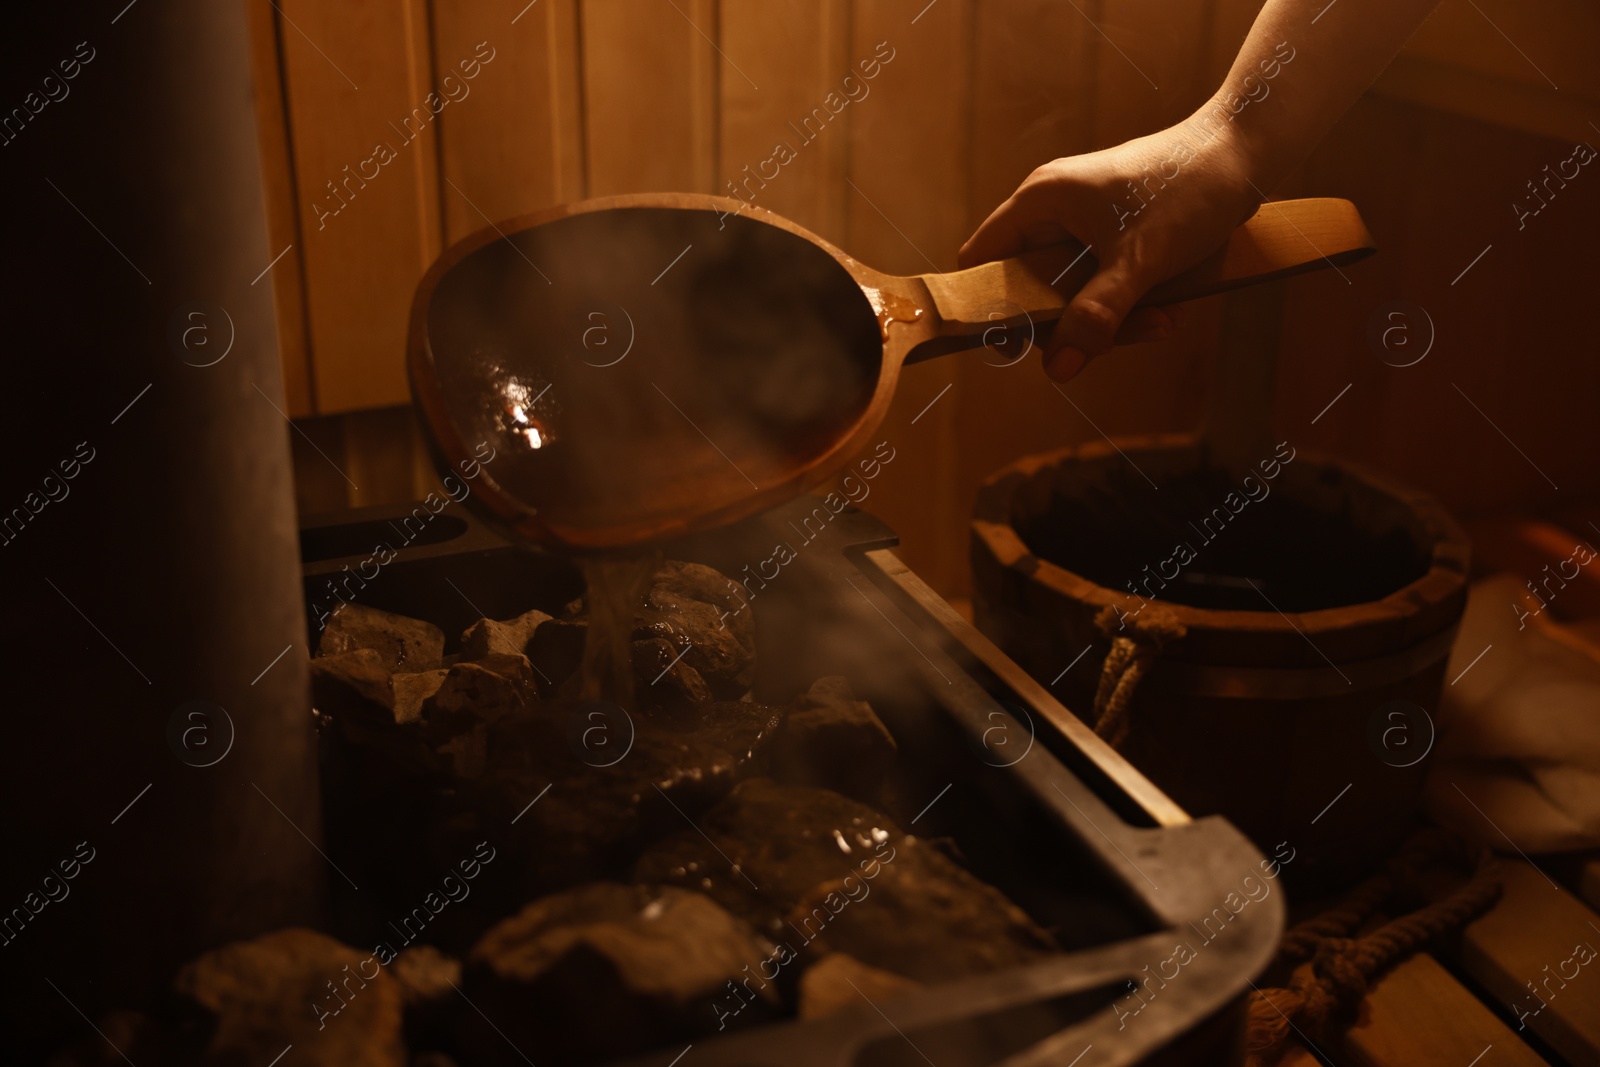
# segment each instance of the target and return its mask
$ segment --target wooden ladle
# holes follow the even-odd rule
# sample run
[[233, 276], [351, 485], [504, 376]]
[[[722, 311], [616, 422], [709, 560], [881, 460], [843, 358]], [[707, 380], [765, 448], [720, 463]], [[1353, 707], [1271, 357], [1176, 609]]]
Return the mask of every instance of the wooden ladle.
[[[618, 196], [571, 204], [484, 229], [451, 247], [420, 281], [411, 310], [408, 363], [413, 393], [441, 460], [457, 470], [490, 457], [471, 486], [479, 506], [517, 537], [570, 552], [619, 548], [735, 521], [825, 482], [866, 446], [887, 413], [903, 363], [988, 344], [994, 352], [1021, 353], [1035, 329], [1041, 343], [1071, 297], [1092, 275], [1096, 265], [1081, 244], [1067, 243], [959, 272], [905, 277], [881, 274], [781, 216], [729, 199], [688, 193]], [[1318, 199], [1268, 203], [1210, 259], [1154, 289], [1145, 303], [1172, 303], [1362, 258], [1374, 248], [1352, 203]]]

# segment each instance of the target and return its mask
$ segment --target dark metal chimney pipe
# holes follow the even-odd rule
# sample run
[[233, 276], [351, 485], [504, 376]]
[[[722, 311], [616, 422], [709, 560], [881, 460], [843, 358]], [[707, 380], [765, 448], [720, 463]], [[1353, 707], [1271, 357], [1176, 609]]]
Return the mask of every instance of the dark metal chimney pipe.
[[[57, 1041], [90, 1034], [88, 1020], [109, 1007], [151, 1004], [183, 961], [222, 941], [320, 918], [329, 874], [320, 844], [318, 781], [311, 727], [289, 448], [275, 331], [266, 229], [244, 6], [239, 0], [114, 0], [86, 5], [27, 5], [8, 13], [0, 75], [0, 198], [5, 214], [5, 464], [0, 476], [0, 638], [8, 697], [0, 727], [0, 1043], [16, 1043], [5, 1062], [34, 1058]], [[227, 714], [193, 717], [188, 701], [210, 702]]]

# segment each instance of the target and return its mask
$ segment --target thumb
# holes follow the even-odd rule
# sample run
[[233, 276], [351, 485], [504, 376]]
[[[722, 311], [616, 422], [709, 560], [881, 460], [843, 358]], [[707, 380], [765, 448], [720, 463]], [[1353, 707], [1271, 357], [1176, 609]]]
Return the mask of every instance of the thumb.
[[1103, 264], [1094, 276], [1071, 300], [1045, 346], [1044, 361], [1046, 373], [1060, 382], [1074, 377], [1092, 359], [1111, 347], [1124, 320], [1148, 287], [1125, 261], [1113, 260]]

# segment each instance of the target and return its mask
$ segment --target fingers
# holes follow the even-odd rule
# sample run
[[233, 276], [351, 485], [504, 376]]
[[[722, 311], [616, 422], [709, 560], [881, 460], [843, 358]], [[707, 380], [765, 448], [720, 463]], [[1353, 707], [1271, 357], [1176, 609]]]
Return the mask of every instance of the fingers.
[[958, 251], [958, 265], [963, 269], [1012, 256], [1036, 244], [1063, 240], [1067, 234], [1048, 198], [1028, 193], [1025, 185], [996, 208]]
[[1159, 307], [1136, 307], [1127, 317], [1118, 331], [1115, 340], [1116, 345], [1148, 343], [1164, 339], [1176, 330], [1184, 320], [1182, 305], [1167, 305]]
[[[1124, 320], [1116, 334], [1114, 344], [1119, 346], [1124, 345], [1150, 343], [1166, 339], [1182, 325], [1185, 317], [1181, 304], [1167, 306], [1135, 308]], [[1058, 381], [1066, 381], [1080, 373], [1094, 357], [1074, 358], [1083, 354], [1074, 352], [1044, 355], [1046, 373]]]
[[[1090, 359], [1111, 347], [1130, 312], [1147, 287], [1122, 261], [1113, 260], [1102, 267], [1070, 302], [1047, 343], [1043, 354], [1046, 373], [1063, 382], [1076, 375]], [[1150, 325], [1148, 321], [1136, 324], [1136, 328]]]

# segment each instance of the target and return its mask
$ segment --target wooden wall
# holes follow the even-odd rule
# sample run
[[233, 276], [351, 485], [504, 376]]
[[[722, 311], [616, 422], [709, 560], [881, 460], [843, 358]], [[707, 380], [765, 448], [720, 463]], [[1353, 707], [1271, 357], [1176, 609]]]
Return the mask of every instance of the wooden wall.
[[[416, 279], [443, 246], [491, 221], [584, 196], [653, 190], [723, 192], [784, 139], [799, 153], [756, 198], [881, 269], [910, 273], [950, 269], [961, 241], [1031, 168], [1050, 158], [1113, 144], [1182, 118], [1215, 87], [1259, 5], [1248, 0], [449, 0], [247, 0], [255, 16], [262, 138], [268, 152], [274, 248], [290, 249], [269, 273], [280, 311], [286, 393], [305, 435], [296, 437], [303, 509], [322, 510], [404, 496], [426, 482], [426, 468], [409, 419], [402, 359], [407, 308]], [[1600, 373], [1583, 310], [1596, 285], [1600, 174], [1585, 172], [1520, 233], [1509, 205], [1527, 182], [1583, 138], [1600, 145], [1600, 77], [1591, 61], [1600, 15], [1582, 0], [1447, 0], [1394, 67], [1278, 195], [1347, 195], [1365, 211], [1383, 254], [1355, 270], [1289, 282], [1274, 417], [1283, 436], [1384, 468], [1468, 513], [1600, 490], [1592, 417]], [[1060, 396], [1036, 364], [996, 368], [969, 354], [911, 367], [882, 434], [899, 452], [866, 505], [900, 529], [910, 563], [951, 596], [965, 590], [965, 520], [978, 479], [1015, 456], [1109, 434], [1189, 428], [1203, 417], [1222, 313], [1217, 299], [1194, 306], [1180, 336], [1102, 360]], [[1366, 344], [1366, 324], [1382, 305], [1400, 297], [1426, 308], [1438, 333], [1433, 352], [1415, 368], [1386, 367]], [[791, 128], [882, 43], [894, 53], [860, 98], [803, 146]], [[397, 129], [437, 86], [459, 95], [416, 134]], [[348, 181], [381, 142], [395, 150], [370, 181]], [[460, 62], [493, 54], [464, 82]], [[1451, 282], [1486, 244], [1494, 246], [1462, 279]], [[1311, 421], [1348, 383], [1350, 390], [1312, 426]]]

